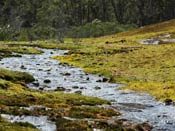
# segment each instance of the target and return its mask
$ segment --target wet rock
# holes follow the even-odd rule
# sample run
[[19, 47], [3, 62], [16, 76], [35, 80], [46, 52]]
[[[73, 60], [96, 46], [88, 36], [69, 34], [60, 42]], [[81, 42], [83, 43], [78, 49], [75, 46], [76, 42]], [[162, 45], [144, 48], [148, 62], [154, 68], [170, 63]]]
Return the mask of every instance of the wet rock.
[[87, 77], [86, 80], [89, 81], [90, 79], [91, 78]]
[[48, 69], [47, 72], [49, 72], [53, 69]]
[[67, 72], [62, 74], [65, 76], [70, 76], [71, 74]]
[[71, 91], [71, 89], [67, 89], [64, 91], [69, 92]]
[[18, 57], [22, 57], [22, 55], [15, 54], [17, 55], [13, 55], [11, 56]]
[[68, 55], [70, 53], [64, 53], [64, 55]]
[[74, 89], [78, 89], [80, 87], [76, 86], [71, 87]]
[[39, 65], [41, 64], [37, 64], [35, 65]]
[[45, 82], [43, 83], [51, 83], [51, 80], [47, 79], [43, 81]]
[[53, 54], [53, 52], [50, 52], [50, 54]]
[[102, 82], [102, 80], [98, 80], [95, 82]]
[[103, 78], [102, 81], [103, 82], [107, 82], [109, 80], [107, 78]]
[[83, 89], [87, 89], [84, 87], [80, 87], [81, 91]]
[[59, 63], [59, 65], [64, 66], [62, 67], [68, 66], [68, 63]]
[[63, 87], [56, 87], [58, 88], [54, 91], [64, 91], [67, 90]]
[[97, 86], [93, 88], [96, 90], [100, 90], [102, 88], [98, 86]]
[[39, 82], [34, 82], [33, 85], [37, 87], [39, 87], [40, 83], [39, 85]]
[[27, 68], [23, 65], [22, 64], [20, 68], [26, 70]]
[[77, 91], [74, 93], [78, 94], [82, 94], [82, 91]]
[[38, 71], [43, 71], [43, 69], [38, 69]]
[[43, 91], [45, 89], [41, 87], [41, 88], [38, 89], [41, 91]]
[[170, 99], [167, 99], [164, 101], [166, 106], [172, 105], [173, 103], [174, 102]]

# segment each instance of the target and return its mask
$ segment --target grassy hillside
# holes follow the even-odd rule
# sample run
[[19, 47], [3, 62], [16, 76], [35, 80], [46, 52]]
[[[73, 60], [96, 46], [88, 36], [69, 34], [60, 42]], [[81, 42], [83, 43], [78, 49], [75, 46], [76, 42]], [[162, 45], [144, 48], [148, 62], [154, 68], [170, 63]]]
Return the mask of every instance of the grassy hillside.
[[171, 20], [163, 23], [159, 23], [154, 25], [146, 26], [139, 29], [133, 30], [129, 32], [121, 33], [114, 35], [96, 38], [84, 39], [78, 39], [74, 40], [77, 44], [79, 48], [76, 48], [71, 51], [70, 55], [62, 57], [58, 56], [54, 58], [73, 65], [82, 67], [86, 72], [101, 74], [109, 77], [112, 82], [116, 82], [126, 84], [126, 87], [123, 89], [130, 89], [140, 91], [145, 91], [156, 97], [159, 100], [164, 100], [169, 98], [175, 100], [175, 60], [174, 62], [175, 54], [175, 43], [169, 43], [158, 45], [141, 45], [138, 41], [143, 39], [152, 38], [158, 38], [162, 35], [170, 34], [170, 39], [175, 38], [175, 20]]

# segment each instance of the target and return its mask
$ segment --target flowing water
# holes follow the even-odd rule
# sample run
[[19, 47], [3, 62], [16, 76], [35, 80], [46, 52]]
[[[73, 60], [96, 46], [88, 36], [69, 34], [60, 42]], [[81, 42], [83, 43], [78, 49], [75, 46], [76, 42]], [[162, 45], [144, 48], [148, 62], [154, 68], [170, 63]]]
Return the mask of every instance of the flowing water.
[[17, 116], [2, 114], [1, 116], [7, 119], [11, 122], [13, 123], [14, 122], [26, 122], [30, 123], [36, 127], [37, 128], [43, 131], [56, 131], [56, 127], [55, 123], [47, 120], [47, 116], [42, 116], [38, 117], [32, 116]]
[[[175, 131], [175, 106], [165, 106], [162, 102], [157, 102], [154, 98], [147, 94], [143, 93], [138, 93], [131, 91], [126, 91], [116, 90], [123, 85], [118, 84], [114, 84], [106, 82], [98, 82], [103, 81], [103, 77], [101, 76], [89, 74], [84, 73], [82, 69], [75, 67], [70, 66], [63, 64], [56, 60], [49, 58], [52, 56], [59, 55], [63, 55], [69, 51], [64, 50], [42, 49], [44, 53], [40, 55], [23, 55], [20, 57], [5, 58], [0, 61], [0, 67], [12, 70], [28, 72], [34, 76], [36, 81], [28, 86], [33, 89], [54, 91], [55, 89], [64, 87], [67, 93], [81, 93], [87, 96], [93, 96], [108, 100], [112, 102], [112, 107], [117, 109], [123, 114], [121, 117], [132, 121], [141, 123], [144, 122], [148, 122], [154, 126], [154, 131]], [[51, 125], [52, 129], [48, 130], [49, 131], [55, 130]], [[48, 122], [46, 119], [42, 122]], [[41, 130], [46, 131], [43, 127]], [[25, 119], [29, 119], [30, 123], [30, 117]]]

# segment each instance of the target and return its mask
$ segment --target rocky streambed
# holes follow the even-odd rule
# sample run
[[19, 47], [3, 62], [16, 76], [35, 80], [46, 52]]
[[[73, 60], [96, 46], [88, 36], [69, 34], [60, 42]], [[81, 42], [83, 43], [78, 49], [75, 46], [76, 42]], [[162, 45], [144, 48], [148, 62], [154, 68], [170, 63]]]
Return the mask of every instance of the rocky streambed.
[[[93, 96], [108, 100], [112, 102], [112, 107], [118, 109], [122, 113], [121, 117], [132, 121], [140, 123], [144, 122], [148, 122], [154, 126], [154, 131], [175, 131], [175, 106], [165, 106], [162, 102], [157, 102], [154, 98], [147, 94], [143, 93], [138, 93], [131, 91], [126, 91], [116, 90], [123, 85], [118, 84], [108, 83], [106, 78], [102, 76], [95, 75], [84, 73], [82, 69], [75, 67], [73, 67], [55, 60], [51, 59], [51, 56], [60, 55], [64, 55], [69, 51], [65, 50], [41, 49], [45, 53], [38, 55], [22, 55], [22, 57], [17, 57], [5, 58], [0, 61], [1, 68], [4, 68], [17, 71], [22, 71], [27, 72], [31, 74], [35, 77], [36, 81], [30, 84], [29, 87], [32, 89], [52, 91], [56, 90], [60, 91], [64, 91], [67, 93], [77, 93], [89, 96]], [[9, 116], [5, 115], [3, 116], [12, 121], [16, 121], [21, 120], [19, 121], [29, 122], [33, 124], [34, 120], [38, 120], [43, 122], [43, 123], [35, 126], [43, 128], [38, 128], [44, 131], [51, 127], [50, 131], [55, 130], [53, 125], [49, 126], [42, 126], [42, 124], [47, 125], [51, 122], [49, 122], [46, 117], [42, 116], [41, 117], [23, 116], [23, 118], [19, 118], [18, 116]]]

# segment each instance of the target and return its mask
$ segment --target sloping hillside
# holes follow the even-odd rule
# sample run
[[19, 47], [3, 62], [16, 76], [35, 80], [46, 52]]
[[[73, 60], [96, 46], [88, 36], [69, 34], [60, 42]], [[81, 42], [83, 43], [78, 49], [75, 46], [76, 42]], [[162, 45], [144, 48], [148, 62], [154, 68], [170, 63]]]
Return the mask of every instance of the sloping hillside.
[[162, 100], [171, 99], [175, 100], [174, 94], [175, 92], [175, 64], [174, 60], [175, 56], [175, 43], [166, 43], [159, 45], [143, 45], [138, 42], [142, 39], [160, 37], [168, 34], [168, 38], [165, 39], [171, 39], [175, 38], [175, 20], [169, 21], [153, 25], [143, 27], [129, 32], [121, 33], [114, 35], [97, 38], [83, 39], [78, 39], [74, 41], [79, 43], [79, 49], [72, 50], [72, 54], [68, 56], [62, 57], [56, 57], [56, 58], [68, 63], [78, 66], [82, 67], [87, 72], [95, 73], [104, 75], [110, 78], [111, 81], [116, 82], [122, 83], [126, 84], [126, 88], [139, 91], [145, 91], [157, 97], [157, 99]]

